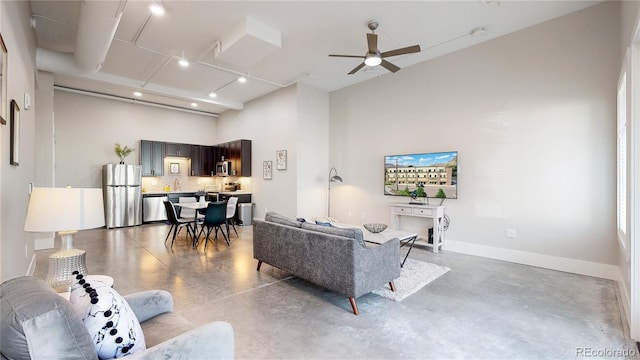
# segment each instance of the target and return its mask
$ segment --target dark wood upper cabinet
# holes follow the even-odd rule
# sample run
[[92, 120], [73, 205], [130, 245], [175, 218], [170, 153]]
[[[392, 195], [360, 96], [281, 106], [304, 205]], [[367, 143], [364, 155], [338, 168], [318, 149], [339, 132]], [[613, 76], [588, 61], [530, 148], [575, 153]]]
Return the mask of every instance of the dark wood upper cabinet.
[[191, 145], [191, 160], [190, 164], [191, 168], [190, 176], [208, 176], [202, 173], [203, 172], [202, 155], [202, 146], [198, 145]]
[[192, 145], [188, 144], [174, 143], [166, 143], [166, 147], [165, 152], [167, 157], [191, 157]]
[[243, 139], [242, 140], [238, 140], [227, 143], [229, 151], [229, 159], [232, 163], [231, 176], [241, 176], [246, 177], [251, 176], [251, 141]]

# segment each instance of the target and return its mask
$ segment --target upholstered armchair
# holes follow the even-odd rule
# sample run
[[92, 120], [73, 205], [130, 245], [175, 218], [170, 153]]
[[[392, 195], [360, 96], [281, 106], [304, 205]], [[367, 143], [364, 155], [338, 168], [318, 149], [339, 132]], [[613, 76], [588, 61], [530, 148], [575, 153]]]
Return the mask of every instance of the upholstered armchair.
[[[45, 282], [35, 277], [25, 276], [5, 281], [0, 286], [0, 355], [4, 359], [98, 359], [92, 338], [69, 301], [60, 296]], [[169, 292], [161, 290], [149, 290], [124, 297], [140, 322], [146, 343], [146, 350], [139, 351], [125, 357], [129, 359], [151, 359], [168, 358], [191, 359], [230, 359], [234, 357], [234, 334], [231, 325], [225, 322], [213, 322], [194, 329], [188, 321], [173, 311], [173, 299]]]

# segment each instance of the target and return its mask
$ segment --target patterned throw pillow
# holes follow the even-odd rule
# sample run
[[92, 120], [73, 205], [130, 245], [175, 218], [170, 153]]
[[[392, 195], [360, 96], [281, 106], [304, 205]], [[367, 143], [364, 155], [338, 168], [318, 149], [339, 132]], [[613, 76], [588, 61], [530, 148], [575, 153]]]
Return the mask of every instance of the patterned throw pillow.
[[123, 297], [116, 291], [102, 282], [93, 279], [90, 284], [82, 274], [74, 273], [75, 277], [70, 294], [70, 301], [76, 312], [83, 321], [86, 328], [94, 343], [99, 359], [106, 359], [118, 358], [146, 349], [144, 337], [140, 324], [133, 311]]

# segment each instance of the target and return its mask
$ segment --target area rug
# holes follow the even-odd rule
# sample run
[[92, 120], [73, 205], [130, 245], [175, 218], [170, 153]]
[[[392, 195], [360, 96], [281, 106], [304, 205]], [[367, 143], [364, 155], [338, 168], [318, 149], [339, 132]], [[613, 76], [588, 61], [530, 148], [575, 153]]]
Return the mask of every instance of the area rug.
[[387, 284], [382, 288], [372, 292], [373, 293], [394, 301], [399, 302], [418, 291], [426, 285], [444, 274], [450, 270], [450, 268], [426, 262], [408, 258], [405, 263], [403, 268], [401, 268], [401, 273], [400, 277], [394, 280], [396, 291], [392, 292]]

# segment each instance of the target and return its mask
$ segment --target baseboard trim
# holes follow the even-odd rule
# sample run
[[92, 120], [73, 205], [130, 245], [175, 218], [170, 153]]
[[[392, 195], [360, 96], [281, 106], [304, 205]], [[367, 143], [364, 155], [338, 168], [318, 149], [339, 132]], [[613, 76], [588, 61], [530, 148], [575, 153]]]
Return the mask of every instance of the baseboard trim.
[[[626, 325], [630, 332], [630, 301], [629, 292], [626, 286], [625, 281], [617, 281], [619, 293], [622, 300], [622, 306], [621, 313], [623, 320], [626, 324]], [[622, 280], [622, 276], [620, 273], [620, 277]], [[627, 334], [628, 337], [631, 334]]]
[[34, 276], [36, 267], [36, 255], [34, 254], [31, 259], [30, 264], [27, 271], [27, 276]]
[[621, 282], [621, 276], [618, 267], [614, 265], [598, 263], [575, 259], [533, 253], [516, 250], [495, 247], [452, 240], [446, 240], [443, 244], [443, 249], [449, 251], [516, 263], [584, 275], [613, 280]]

